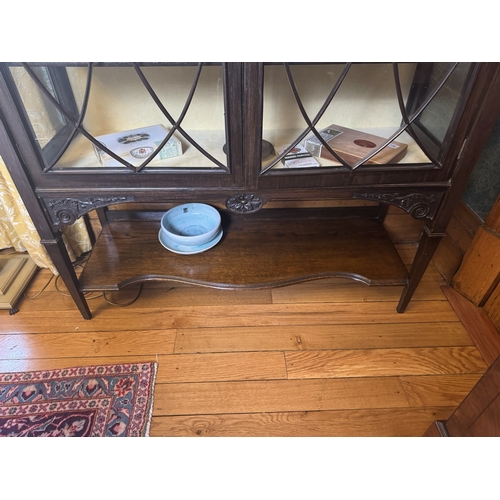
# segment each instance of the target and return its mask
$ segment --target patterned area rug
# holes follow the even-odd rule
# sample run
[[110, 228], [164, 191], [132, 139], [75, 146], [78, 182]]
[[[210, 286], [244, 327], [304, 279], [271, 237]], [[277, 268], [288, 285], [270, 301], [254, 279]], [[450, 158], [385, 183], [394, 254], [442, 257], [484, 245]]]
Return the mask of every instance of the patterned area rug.
[[72, 436], [76, 437], [133, 436], [148, 436], [153, 406], [153, 395], [157, 364], [151, 363], [124, 364], [80, 367], [40, 371], [0, 374], [0, 437], [41, 437]]

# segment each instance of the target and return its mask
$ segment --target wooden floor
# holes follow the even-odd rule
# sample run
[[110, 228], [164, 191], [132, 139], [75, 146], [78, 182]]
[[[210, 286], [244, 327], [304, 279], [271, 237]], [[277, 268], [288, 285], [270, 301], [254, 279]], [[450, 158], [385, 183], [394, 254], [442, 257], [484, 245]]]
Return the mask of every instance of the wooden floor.
[[[102, 296], [89, 301], [95, 319], [84, 321], [70, 299], [58, 291], [54, 279], [36, 299], [21, 298], [17, 304], [20, 312], [14, 315], [5, 310], [0, 311], [0, 372], [18, 371], [131, 361], [156, 360], [158, 365], [151, 436], [421, 436], [435, 419], [447, 419], [488, 367], [441, 291], [441, 277], [434, 268], [429, 268], [406, 312], [399, 315], [395, 309], [402, 287], [372, 287], [346, 280], [332, 279], [309, 282], [271, 290], [243, 291], [220, 291], [206, 288], [182, 286], [170, 289], [164, 282], [145, 286], [138, 300], [127, 307], [111, 306]], [[30, 298], [40, 291], [52, 275], [46, 270], [39, 270], [26, 291]], [[111, 301], [125, 303], [136, 295], [136, 288], [107, 295]], [[414, 255], [413, 245], [398, 244], [397, 248], [406, 264]]]

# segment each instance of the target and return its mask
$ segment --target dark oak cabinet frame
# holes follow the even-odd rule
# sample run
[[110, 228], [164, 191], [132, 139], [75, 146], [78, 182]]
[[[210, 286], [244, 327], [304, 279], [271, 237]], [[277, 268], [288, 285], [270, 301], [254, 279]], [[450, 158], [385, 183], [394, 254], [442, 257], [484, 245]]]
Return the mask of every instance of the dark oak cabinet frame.
[[[108, 168], [100, 166], [60, 169], [51, 165], [63, 143], [77, 131], [86, 134], [76, 103], [70, 94], [71, 86], [65, 74], [67, 63], [46, 63], [53, 83], [52, 92], [67, 113], [60, 131], [41, 149], [11, 73], [12, 64], [2, 63], [0, 67], [0, 152], [23, 199], [46, 248], [84, 318], [91, 319], [91, 312], [84, 296], [87, 291], [117, 290], [136, 281], [162, 280], [229, 289], [274, 287], [312, 279], [334, 276], [352, 278], [373, 285], [404, 285], [398, 312], [405, 310], [444, 232], [483, 146], [500, 111], [500, 63], [472, 63], [464, 69], [463, 83], [457, 91], [451, 86], [455, 102], [450, 110], [441, 112], [448, 122], [443, 137], [434, 137], [426, 124], [426, 106], [434, 105], [438, 99], [428, 95], [432, 75], [443, 70], [438, 64], [420, 63], [416, 65], [414, 80], [405, 99], [397, 87], [404, 122], [409, 121], [408, 133], [428, 154], [425, 162], [381, 165], [362, 164], [353, 169], [345, 165], [298, 170], [263, 167], [265, 83], [266, 63], [221, 63], [226, 166], [177, 168]], [[180, 203], [190, 201], [212, 203], [227, 207], [222, 212], [224, 236], [221, 242], [208, 252], [196, 255], [179, 255], [166, 251], [158, 241], [159, 219], [162, 214], [152, 211], [133, 211], [105, 210], [109, 205], [130, 203]], [[95, 208], [100, 212], [103, 229], [80, 278], [76, 277], [59, 230]], [[414, 261], [408, 274], [382, 225], [385, 210], [389, 203], [426, 222]], [[378, 205], [316, 209], [267, 209], [265, 203], [279, 201], [303, 201], [318, 200], [367, 200]], [[304, 116], [310, 131], [315, 134], [314, 117]], [[174, 121], [173, 128], [182, 132], [182, 125]], [[284, 65], [289, 75], [295, 66]], [[301, 105], [299, 92], [295, 91], [299, 109]], [[140, 75], [142, 66], [138, 64], [135, 68]], [[456, 67], [448, 66], [450, 75]]]

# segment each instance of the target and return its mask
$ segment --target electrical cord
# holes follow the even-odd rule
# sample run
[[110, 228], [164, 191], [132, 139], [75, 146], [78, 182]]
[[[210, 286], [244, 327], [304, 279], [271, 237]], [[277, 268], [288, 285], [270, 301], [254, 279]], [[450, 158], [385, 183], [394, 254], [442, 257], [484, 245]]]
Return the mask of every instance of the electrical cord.
[[128, 302], [123, 304], [118, 303], [111, 301], [107, 296], [105, 291], [102, 295], [106, 301], [110, 304], [114, 306], [122, 307], [126, 307], [134, 303], [140, 296], [142, 292], [143, 287], [143, 283], [140, 283], [139, 291], [138, 292], [135, 298]]
[[40, 296], [45, 289], [46, 289], [53, 279], [54, 277], [54, 275], [52, 275], [48, 281], [36, 295], [29, 297], [25, 291], [23, 294], [23, 295], [26, 299], [31, 300], [35, 299]]
[[[103, 297], [105, 301], [111, 305], [119, 307], [126, 307], [131, 305], [138, 300], [143, 290], [143, 283], [140, 283], [140, 286], [137, 295], [131, 300], [125, 303], [120, 303], [113, 301], [109, 299], [106, 292], [97, 295], [91, 296], [86, 295], [93, 292], [85, 292], [84, 295], [86, 300], [91, 300]], [[32, 296], [28, 296], [26, 292], [22, 295], [29, 300], [33, 300], [39, 297], [46, 289], [54, 278], [53, 274], [39, 292]], [[72, 296], [68, 293], [67, 293], [60, 289], [59, 285], [60, 275], [57, 275], [54, 282], [55, 288], [57, 292], [68, 297]], [[73, 267], [76, 268], [84, 268], [80, 263], [76, 263]], [[167, 290], [170, 291], [171, 289]]]

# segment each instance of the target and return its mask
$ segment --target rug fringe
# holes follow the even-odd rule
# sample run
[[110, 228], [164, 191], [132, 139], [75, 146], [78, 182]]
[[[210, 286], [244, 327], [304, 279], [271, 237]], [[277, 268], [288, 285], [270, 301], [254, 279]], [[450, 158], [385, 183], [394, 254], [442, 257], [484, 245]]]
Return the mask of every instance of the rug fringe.
[[147, 412], [147, 418], [144, 436], [142, 437], [150, 437], [150, 430], [154, 405], [155, 384], [158, 366], [158, 363], [152, 361], [152, 371], [151, 392], [149, 406]]

